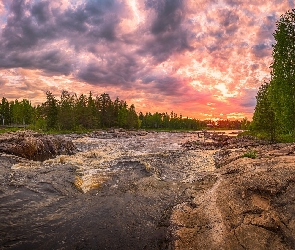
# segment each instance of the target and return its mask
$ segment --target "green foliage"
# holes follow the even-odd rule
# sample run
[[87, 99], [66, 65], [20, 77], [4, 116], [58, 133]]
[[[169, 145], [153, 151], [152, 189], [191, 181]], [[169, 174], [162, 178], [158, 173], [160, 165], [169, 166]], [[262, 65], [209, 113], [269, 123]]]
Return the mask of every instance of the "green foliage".
[[157, 112], [153, 114], [149, 113], [144, 114], [142, 113], [139, 114], [139, 118], [141, 123], [141, 127], [147, 129], [168, 130], [198, 130], [203, 128], [206, 127], [206, 122], [202, 121], [196, 119], [184, 118], [180, 115], [180, 116], [173, 112], [172, 111], [170, 115], [166, 112], [167, 113], [161, 113]]
[[244, 157], [245, 157], [253, 159], [257, 158], [257, 152], [254, 150], [250, 150], [248, 151], [241, 156]]
[[276, 43], [273, 47], [273, 62], [271, 66], [272, 70], [271, 75], [271, 79], [269, 93], [269, 97], [276, 116], [281, 133], [290, 133], [295, 137], [295, 59], [295, 39], [294, 41], [295, 33], [295, 11], [294, 9], [284, 14], [276, 24], [277, 28], [274, 36]]
[[[226, 120], [216, 120], [218, 121], [205, 120], [206, 124], [210, 124], [213, 125], [213, 129], [217, 129], [215, 128], [222, 129], [246, 129], [246, 126], [248, 126], [249, 120], [248, 122], [247, 118], [245, 118], [241, 121], [237, 120], [231, 121], [233, 120], [224, 119]], [[242, 128], [243, 125], [245, 128]]]
[[274, 141], [276, 136], [276, 120], [275, 113], [271, 104], [268, 93], [269, 87], [269, 83], [265, 82], [265, 84], [261, 85], [257, 94], [256, 98], [257, 102], [254, 113], [252, 123], [250, 127], [251, 130], [262, 131], [266, 132], [267, 136], [269, 140]]
[[58, 119], [58, 103], [56, 99], [51, 92], [47, 91], [46, 94], [46, 98], [47, 100], [43, 106], [44, 106], [45, 116], [46, 118], [47, 130], [53, 129], [57, 129]]
[[4, 128], [0, 128], [0, 134], [6, 133], [9, 132], [15, 132], [20, 130], [24, 130], [22, 128], [14, 127], [8, 127]]
[[30, 129], [41, 130], [45, 130], [48, 132], [59, 131], [73, 131], [77, 132], [82, 131], [88, 131], [91, 129], [96, 129], [114, 127], [120, 126], [127, 129], [135, 128], [136, 129], [140, 127], [140, 122], [134, 105], [128, 106], [126, 102], [121, 100], [118, 98], [113, 102], [108, 94], [105, 93], [95, 98], [93, 98], [91, 91], [88, 96], [82, 94], [81, 96], [77, 97], [76, 94], [71, 94], [67, 91], [62, 91], [59, 101], [49, 90], [46, 94], [46, 102], [36, 107], [32, 107], [31, 103], [25, 99], [21, 102], [17, 100], [9, 102], [3, 97], [0, 106], [0, 125], [22, 126], [30, 124]]
[[6, 98], [3, 97], [2, 100], [0, 107], [0, 117], [1, 125], [5, 125], [10, 124], [11, 120], [10, 108], [9, 103]]
[[282, 136], [290, 134], [295, 138], [295, 56], [295, 9], [294, 9], [283, 14], [276, 24], [276, 29], [274, 36], [276, 42], [273, 46], [273, 62], [271, 66], [271, 81], [262, 85], [259, 90], [257, 96], [257, 104], [255, 110], [251, 127], [253, 131], [266, 131], [270, 140], [278, 139], [281, 140]]
[[[117, 97], [114, 102], [106, 92], [99, 96], [93, 97], [91, 92], [87, 95], [82, 94], [78, 96], [63, 90], [58, 100], [52, 93], [48, 91], [46, 94], [46, 101], [40, 105], [33, 107], [29, 101], [25, 99], [21, 101], [16, 100], [9, 102], [4, 98], [0, 104], [0, 122], [4, 121], [5, 125], [9, 125], [30, 128], [30, 129], [46, 131], [48, 133], [68, 133], [73, 131], [80, 133], [95, 129], [101, 129], [115, 127], [119, 127], [127, 129], [137, 129], [141, 128], [165, 131], [177, 130], [182, 131], [205, 129], [208, 123], [214, 124], [214, 129], [220, 128], [231, 129], [241, 129], [242, 124], [245, 128], [249, 122], [246, 118], [242, 121], [237, 121], [221, 120], [215, 123], [214, 121], [202, 121], [185, 117], [172, 112], [170, 114], [157, 112], [153, 114], [149, 113], [144, 114], [140, 112], [138, 115], [133, 104], [129, 107], [127, 103]], [[4, 118], [2, 120], [2, 113]]]
[[292, 134], [281, 134], [280, 136], [279, 134], [278, 141], [278, 142], [287, 143], [295, 142], [295, 140]]
[[248, 130], [250, 127], [251, 122], [246, 118], [243, 118], [241, 122], [241, 129], [244, 130]]

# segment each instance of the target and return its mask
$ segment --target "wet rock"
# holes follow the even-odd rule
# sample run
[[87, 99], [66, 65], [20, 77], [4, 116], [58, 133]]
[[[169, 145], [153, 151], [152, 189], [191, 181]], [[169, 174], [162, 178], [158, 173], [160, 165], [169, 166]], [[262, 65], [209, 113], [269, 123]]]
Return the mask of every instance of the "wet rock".
[[[0, 229], [0, 248], [11, 249], [199, 249], [294, 249], [295, 222], [294, 218], [295, 204], [295, 179], [294, 158], [295, 144], [263, 144], [246, 138], [228, 143], [229, 148], [220, 148], [210, 145], [215, 150], [187, 150], [179, 145], [187, 140], [194, 141], [198, 139], [197, 134], [189, 133], [149, 133], [145, 136], [139, 136], [136, 131], [126, 131], [122, 130], [118, 132], [98, 131], [96, 135], [67, 135], [80, 151], [73, 155], [63, 155], [41, 162], [28, 160], [17, 156], [0, 153], [0, 219], [2, 223]], [[242, 157], [244, 152], [256, 151], [256, 159]], [[217, 162], [223, 163], [216, 169]]]
[[88, 136], [92, 138], [103, 139], [113, 139], [126, 138], [130, 138], [136, 136], [145, 136], [150, 132], [148, 132], [144, 130], [127, 130], [120, 128], [118, 129], [99, 130], [91, 132]]
[[182, 147], [186, 148], [188, 150], [204, 149], [205, 150], [223, 149], [227, 149], [242, 148], [251, 147], [268, 144], [268, 142], [260, 140], [258, 140], [255, 138], [251, 136], [232, 137], [230, 136], [217, 134], [213, 134], [209, 139], [211, 140], [209, 141], [188, 141], [182, 144]]
[[0, 136], [0, 152], [11, 154], [25, 158], [30, 160], [41, 161], [63, 154], [67, 155], [76, 153], [76, 148], [73, 143], [69, 140], [61, 136], [57, 136], [41, 134], [30, 131], [20, 131], [15, 133], [5, 133]]

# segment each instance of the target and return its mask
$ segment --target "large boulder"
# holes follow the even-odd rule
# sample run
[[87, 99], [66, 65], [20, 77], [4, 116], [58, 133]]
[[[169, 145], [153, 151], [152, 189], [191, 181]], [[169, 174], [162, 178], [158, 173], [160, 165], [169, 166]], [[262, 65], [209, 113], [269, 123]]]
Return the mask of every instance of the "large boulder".
[[39, 161], [43, 161], [50, 158], [53, 158], [58, 155], [65, 154], [67, 155], [74, 154], [77, 150], [73, 143], [69, 140], [61, 136], [53, 135], [48, 135], [37, 133], [30, 131], [20, 131], [15, 133], [7, 133], [0, 135], [0, 152], [11, 154], [25, 158], [31, 160]]

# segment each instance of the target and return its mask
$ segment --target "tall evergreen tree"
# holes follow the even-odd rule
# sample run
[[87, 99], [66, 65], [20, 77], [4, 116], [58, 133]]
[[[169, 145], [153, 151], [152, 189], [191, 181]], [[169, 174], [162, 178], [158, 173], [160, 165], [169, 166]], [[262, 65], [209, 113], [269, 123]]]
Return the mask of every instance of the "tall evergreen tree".
[[269, 83], [265, 82], [265, 84], [261, 85], [257, 94], [256, 98], [257, 102], [254, 113], [252, 122], [251, 127], [252, 130], [261, 131], [265, 131], [269, 137], [270, 141], [274, 141], [276, 136], [276, 122], [275, 113], [272, 107], [268, 92], [269, 88]]
[[47, 125], [47, 129], [55, 129], [57, 128], [58, 116], [58, 102], [51, 92], [49, 91], [46, 92], [46, 97], [47, 101], [45, 103], [45, 110]]
[[61, 95], [59, 103], [58, 122], [58, 126], [59, 125], [61, 129], [71, 130], [74, 129], [75, 125], [75, 112], [74, 107], [75, 109], [75, 103], [74, 96], [70, 95], [71, 94], [67, 91], [63, 90], [61, 94]]
[[269, 88], [269, 97], [276, 116], [279, 123], [277, 124], [283, 133], [290, 133], [295, 137], [295, 9], [294, 9], [282, 15], [276, 25], [277, 27], [274, 36], [276, 42], [273, 48], [273, 62], [271, 66], [272, 70], [271, 75], [271, 80]]
[[11, 116], [10, 107], [9, 103], [7, 99], [3, 97], [1, 102], [0, 111], [1, 125], [7, 125], [11, 123]]

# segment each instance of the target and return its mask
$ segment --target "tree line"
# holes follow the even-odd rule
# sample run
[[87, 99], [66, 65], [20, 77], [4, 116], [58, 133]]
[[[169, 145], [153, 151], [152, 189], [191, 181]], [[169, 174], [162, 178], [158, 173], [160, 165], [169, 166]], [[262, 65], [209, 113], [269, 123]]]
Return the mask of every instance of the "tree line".
[[3, 96], [0, 106], [0, 125], [29, 125], [33, 129], [67, 131], [74, 131], [88, 129], [101, 129], [118, 127], [128, 129], [136, 129], [140, 128], [147, 129], [160, 129], [175, 130], [179, 129], [186, 130], [198, 130], [210, 127], [226, 129], [245, 129], [249, 125], [247, 119], [240, 121], [221, 120], [217, 121], [206, 120], [202, 121], [194, 118], [190, 118], [179, 115], [172, 111], [170, 114], [157, 112], [153, 114], [149, 112], [144, 114], [141, 112], [137, 113], [133, 104], [129, 106], [125, 101], [118, 98], [112, 101], [108, 94], [104, 93], [94, 97], [91, 92], [87, 95], [82, 94], [78, 96], [75, 94], [71, 94], [67, 91], [62, 91], [59, 100], [52, 93], [48, 91], [46, 94], [46, 101], [40, 105], [32, 106], [28, 99], [9, 101]]
[[93, 97], [91, 91], [88, 96], [83, 94], [79, 96], [75, 94], [71, 94], [67, 91], [62, 91], [59, 101], [49, 90], [46, 94], [46, 101], [40, 105], [33, 107], [30, 101], [25, 99], [20, 102], [17, 100], [8, 102], [6, 98], [3, 97], [0, 106], [0, 117], [2, 125], [20, 124], [33, 125], [34, 128], [45, 130], [68, 130], [91, 129], [107, 128], [111, 127], [134, 128], [139, 128], [140, 125], [137, 113], [133, 104], [129, 107], [126, 102], [117, 98], [113, 102], [109, 95], [105, 93], [95, 97]]
[[275, 43], [273, 46], [273, 51], [272, 53], [273, 61], [270, 67], [271, 69], [271, 74], [270, 81], [263, 83], [259, 89], [256, 97], [257, 103], [255, 109], [251, 126], [251, 130], [258, 132], [265, 133], [268, 138], [273, 141], [278, 139], [280, 137], [288, 136], [294, 140], [295, 138], [295, 9], [292, 9], [281, 16], [279, 20], [276, 23], [276, 30], [274, 34]]
[[149, 111], [144, 115], [141, 111], [139, 114], [139, 118], [141, 122], [141, 127], [147, 129], [167, 129], [171, 130], [175, 129], [192, 130], [198, 130], [206, 127], [206, 121], [201, 121], [197, 119], [194, 118], [182, 117], [182, 115], [178, 116], [177, 114], [172, 111], [169, 115], [166, 111], [166, 113], [161, 113], [157, 112], [153, 114], [152, 115]]

